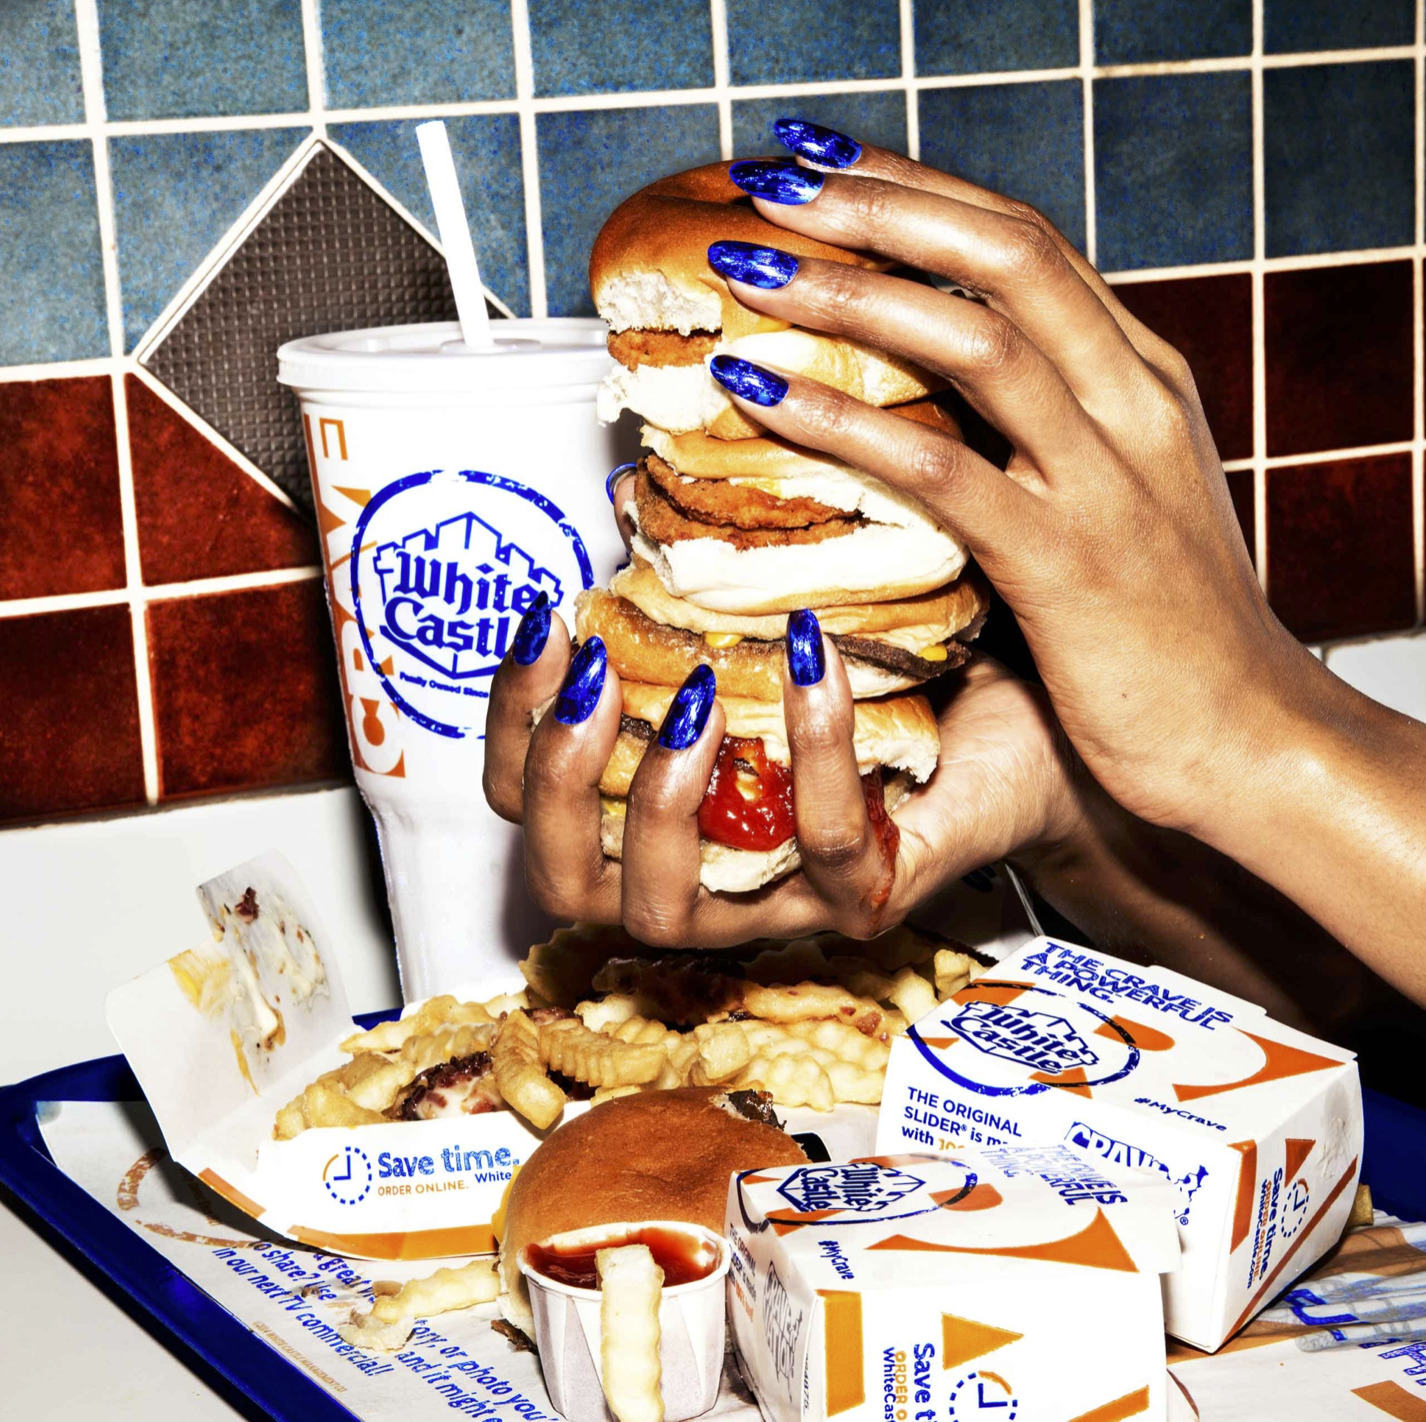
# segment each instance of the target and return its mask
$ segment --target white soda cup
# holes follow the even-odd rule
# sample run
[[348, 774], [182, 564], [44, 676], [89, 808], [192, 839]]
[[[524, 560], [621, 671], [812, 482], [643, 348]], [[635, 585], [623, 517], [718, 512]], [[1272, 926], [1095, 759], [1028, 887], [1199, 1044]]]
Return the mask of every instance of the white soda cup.
[[525, 611], [542, 590], [572, 628], [572, 601], [580, 590], [606, 581], [625, 554], [605, 492], [605, 475], [619, 461], [615, 429], [597, 424], [594, 395], [610, 364], [601, 320], [499, 321], [493, 351], [467, 349], [454, 322], [375, 329], [299, 339], [279, 349], [279, 380], [295, 389], [301, 403], [356, 781], [377, 823], [405, 999], [423, 999], [523, 954], [542, 923], [525, 895], [518, 830], [490, 812], [480, 788], [490, 681]]

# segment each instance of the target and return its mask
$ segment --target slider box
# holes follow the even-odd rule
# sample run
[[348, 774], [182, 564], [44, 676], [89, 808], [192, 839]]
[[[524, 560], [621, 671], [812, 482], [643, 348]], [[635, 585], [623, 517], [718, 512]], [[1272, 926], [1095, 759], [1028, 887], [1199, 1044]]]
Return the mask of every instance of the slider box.
[[1164, 1419], [1166, 1388], [1160, 1274], [1179, 1266], [1170, 1184], [1142, 1174], [1093, 1162], [1058, 1146], [965, 1150], [950, 1159], [904, 1154], [742, 1173], [730, 1183], [726, 1230], [733, 1256], [728, 1282], [729, 1315], [739, 1362], [768, 1422], [959, 1422], [970, 1419], [1100, 1422], [1124, 1418]]
[[[276, 1113], [320, 1075], [351, 1060], [338, 1044], [360, 1028], [352, 1021], [334, 958], [298, 876], [281, 857], [270, 852], [202, 885], [197, 891], [212, 932], [211, 942], [177, 956], [109, 994], [107, 1019], [160, 1125], [171, 1157], [233, 1205], [286, 1238], [344, 1255], [377, 1259], [410, 1259], [493, 1252], [493, 1221], [513, 1174], [547, 1133], [535, 1132], [511, 1109], [444, 1119], [308, 1129], [289, 1141], [272, 1138]], [[511, 983], [455, 989], [460, 1001], [485, 1001]], [[570, 1102], [560, 1120], [588, 1106]]]
[[1176, 1338], [1213, 1351], [1336, 1242], [1349, 1214], [1360, 1170], [1363, 1128], [1358, 1074], [1353, 1054], [1271, 1021], [1262, 1009], [1166, 969], [1133, 965], [1078, 946], [1041, 937], [1023, 947], [918, 1022], [892, 1046], [878, 1126], [877, 1151], [954, 1153], [979, 1145], [1065, 1145], [1091, 1161], [1144, 1170], [1173, 1185], [1184, 1266], [1165, 1281], [1166, 1327]]

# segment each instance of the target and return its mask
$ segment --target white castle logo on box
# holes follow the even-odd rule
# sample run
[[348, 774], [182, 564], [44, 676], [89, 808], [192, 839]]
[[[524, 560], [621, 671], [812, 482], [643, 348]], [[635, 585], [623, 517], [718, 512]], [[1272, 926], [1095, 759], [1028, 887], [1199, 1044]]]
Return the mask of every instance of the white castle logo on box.
[[383, 608], [382, 632], [404, 650], [449, 677], [460, 679], [492, 674], [507, 651], [516, 625], [543, 590], [553, 606], [561, 600], [560, 580], [550, 570], [536, 565], [527, 553], [473, 513], [467, 512], [378, 547], [372, 566], [380, 579]]
[[925, 1183], [921, 1179], [905, 1172], [871, 1163], [815, 1166], [797, 1170], [780, 1185], [778, 1192], [803, 1213], [832, 1209], [868, 1213], [880, 1212], [911, 1194]]
[[1064, 1017], [1012, 1005], [981, 1001], [968, 1004], [947, 1024], [969, 1044], [984, 1053], [1052, 1075], [1058, 1075], [1075, 1067], [1091, 1067], [1099, 1062], [1098, 1056]]

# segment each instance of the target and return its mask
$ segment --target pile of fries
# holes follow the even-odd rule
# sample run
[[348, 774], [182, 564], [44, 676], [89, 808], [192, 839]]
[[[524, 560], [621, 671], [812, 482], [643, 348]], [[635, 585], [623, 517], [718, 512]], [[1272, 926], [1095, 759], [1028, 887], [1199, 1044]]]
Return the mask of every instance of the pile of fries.
[[488, 1073], [498, 1098], [540, 1130], [552, 1125], [575, 1089], [597, 1101], [642, 1091], [696, 1085], [766, 1091], [778, 1105], [830, 1110], [840, 1103], [879, 1103], [891, 1039], [985, 969], [960, 947], [902, 926], [866, 944], [829, 934], [787, 942], [759, 941], [727, 954], [649, 956], [620, 930], [576, 925], [533, 947], [521, 967], [528, 990], [480, 1003], [437, 997], [341, 1044], [353, 1060], [316, 1080], [278, 1114], [275, 1136], [286, 1140], [310, 1127], [361, 1124], [397, 1119], [401, 1101], [420, 1074], [445, 1062], [488, 1053]]

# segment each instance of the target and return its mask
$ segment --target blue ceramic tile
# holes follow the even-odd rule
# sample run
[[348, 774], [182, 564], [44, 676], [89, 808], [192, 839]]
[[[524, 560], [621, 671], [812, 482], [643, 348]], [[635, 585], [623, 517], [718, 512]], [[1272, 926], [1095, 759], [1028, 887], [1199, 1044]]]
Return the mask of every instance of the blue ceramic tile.
[[1246, 71], [1096, 80], [1093, 90], [1097, 212], [1097, 260], [1104, 271], [1160, 267], [1251, 258], [1253, 246], [1250, 79]]
[[122, 120], [175, 116], [217, 116], [307, 110], [308, 96], [300, 0], [102, 0], [98, 1], [108, 118]]
[[904, 91], [862, 92], [809, 96], [790, 96], [761, 100], [733, 101], [734, 151], [740, 156], [772, 155], [787, 156], [787, 151], [772, 132], [771, 123], [782, 117], [802, 118], [825, 124], [866, 143], [900, 152], [906, 151], [906, 100]]
[[773, 5], [766, 0], [727, 0], [726, 7], [731, 80], [736, 84], [824, 81], [899, 77], [902, 71], [899, 0], [781, 0]]
[[[484, 280], [489, 287], [519, 315], [530, 314], [519, 120], [513, 115], [484, 115], [445, 119]], [[421, 120], [410, 120], [330, 125], [329, 133], [435, 236], [437, 231], [414, 129]]]
[[110, 148], [120, 279], [127, 349], [133, 346], [217, 242], [233, 224], [307, 133], [296, 128], [238, 131], [184, 133], [110, 139]]
[[529, 19], [535, 94], [558, 95], [707, 87], [713, 84], [711, 17], [707, 0], [664, 0], [655, 8], [628, 0], [529, 0]]
[[15, 364], [91, 357], [109, 354], [103, 275], [91, 147], [87, 141], [0, 144], [0, 363]]
[[1094, 62], [1103, 65], [1247, 55], [1252, 49], [1252, 0], [1196, 0], [1190, 5], [1178, 0], [1094, 0]]
[[573, 316], [594, 314], [588, 287], [588, 260], [594, 238], [608, 215], [625, 197], [659, 177], [719, 159], [718, 116], [714, 105], [688, 105], [539, 114], [537, 132], [547, 297], [551, 316]]
[[939, 4], [927, 0], [914, 8], [915, 64], [919, 76], [1064, 67], [1079, 64], [1079, 25], [1077, 0], [940, 0]]
[[1411, 244], [1414, 227], [1414, 128], [1413, 65], [1412, 61], [1293, 67], [1264, 72], [1264, 160], [1267, 255], [1276, 256]]
[[515, 97], [515, 85], [509, 0], [404, 0], [397, 6], [382, 0], [323, 0], [320, 9], [329, 107], [340, 108], [394, 104], [462, 102]]
[[1412, 44], [1414, 40], [1414, 0], [1264, 0], [1264, 50], [1269, 53], [1311, 51]]
[[30, 125], [83, 121], [84, 111], [72, 0], [5, 0], [0, 5], [0, 125]]
[[1078, 248], [1085, 242], [1083, 149], [1083, 90], [1077, 79], [926, 90], [919, 93], [921, 161], [1039, 207]]

